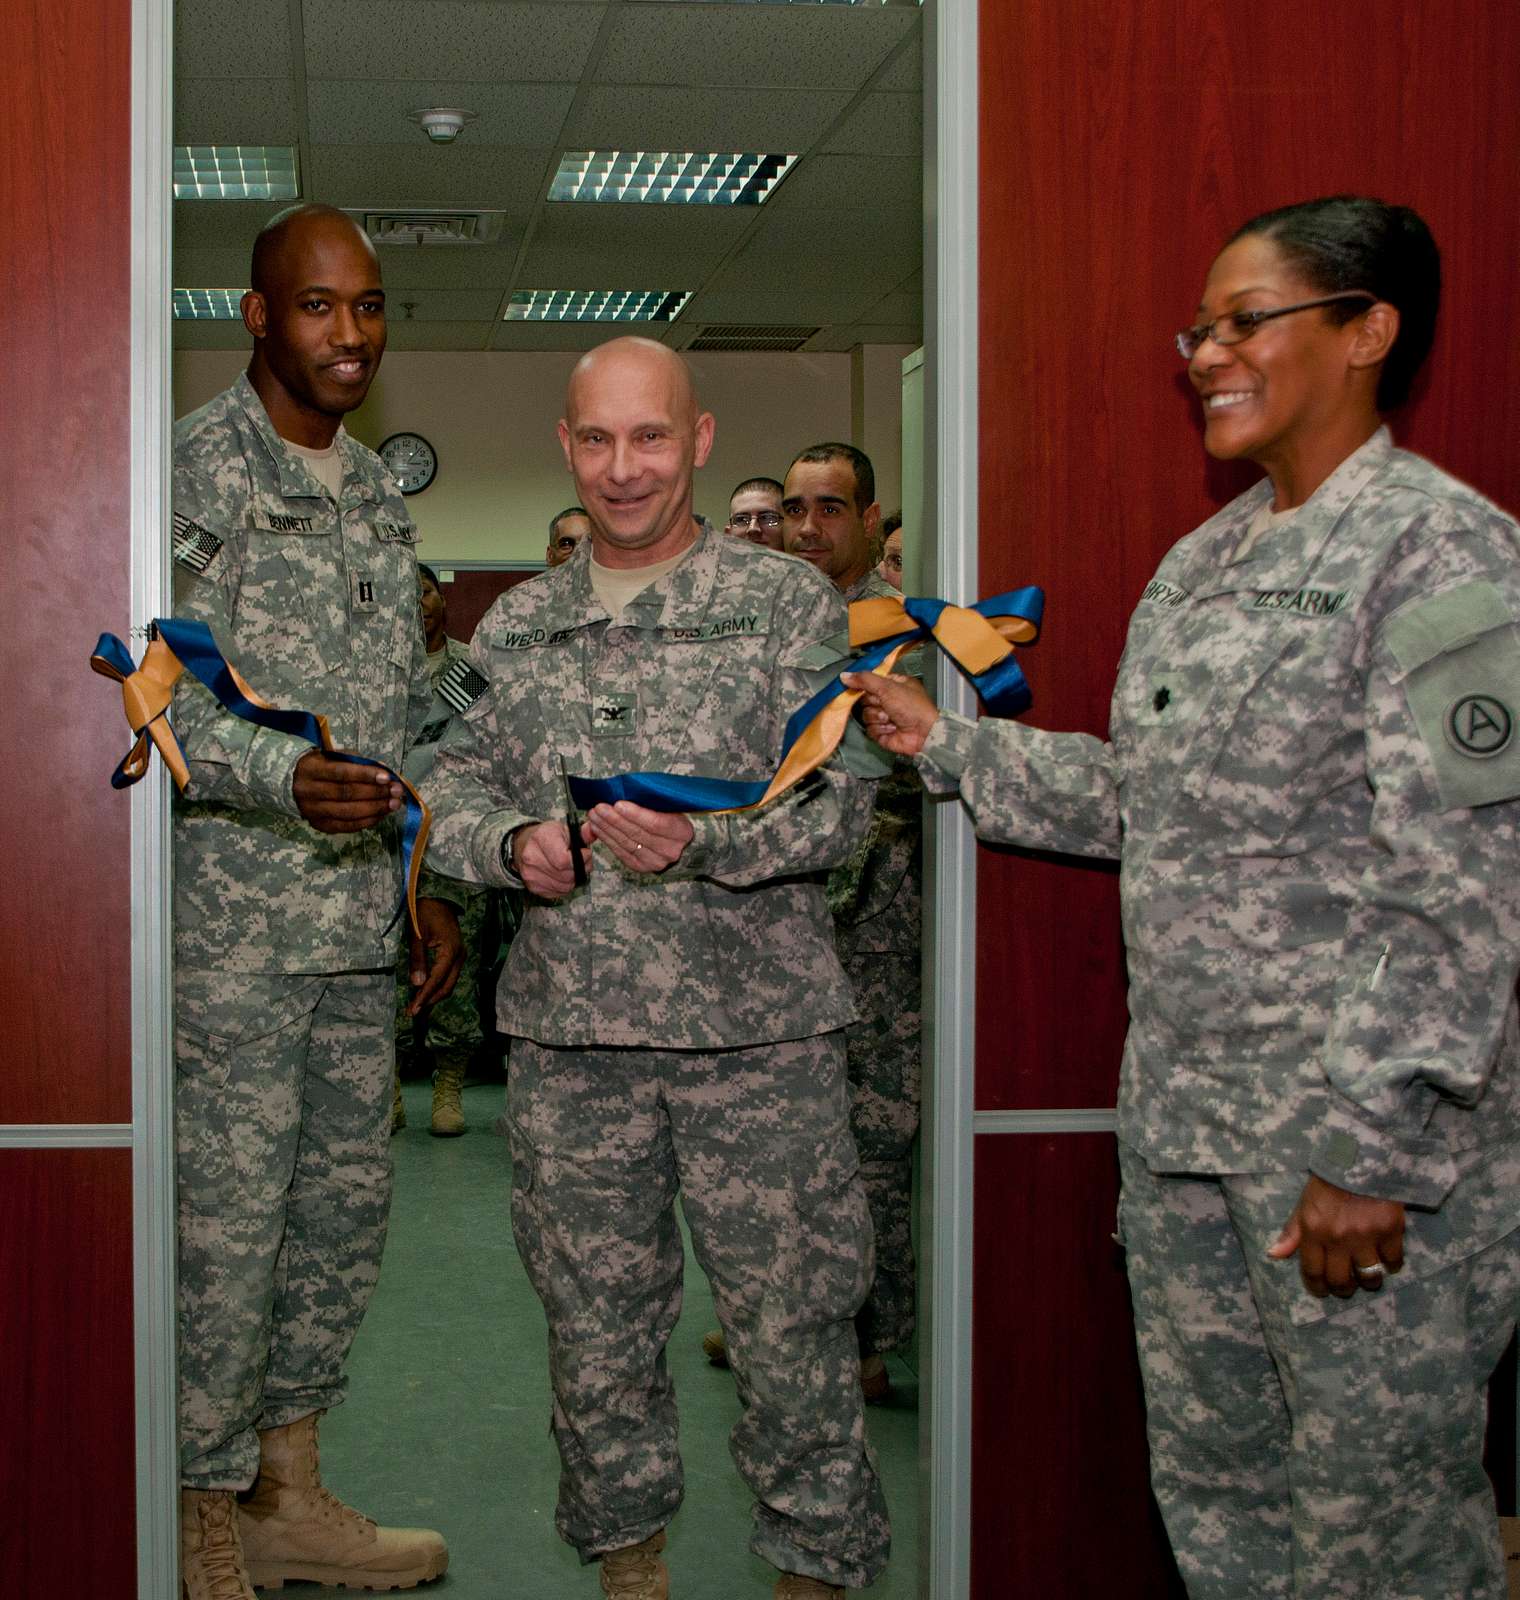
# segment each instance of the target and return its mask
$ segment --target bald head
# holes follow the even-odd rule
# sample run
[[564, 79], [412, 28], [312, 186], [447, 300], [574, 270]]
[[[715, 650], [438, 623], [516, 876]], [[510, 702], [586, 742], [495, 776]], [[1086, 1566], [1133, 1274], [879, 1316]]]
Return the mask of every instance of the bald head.
[[325, 237], [349, 238], [374, 261], [375, 279], [379, 282], [379, 264], [373, 246], [362, 228], [339, 208], [317, 203], [305, 203], [282, 210], [267, 222], [256, 237], [252, 252], [250, 282], [255, 291], [266, 294], [287, 274], [301, 275], [301, 263], [314, 239]]
[[574, 366], [566, 391], [566, 420], [573, 419], [589, 397], [600, 397], [605, 391], [635, 384], [648, 388], [660, 387], [666, 395], [672, 415], [693, 424], [698, 412], [692, 371], [683, 356], [654, 340], [637, 336], [621, 336], [586, 353]]
[[254, 244], [250, 289], [242, 299], [242, 320], [256, 343], [247, 375], [281, 437], [313, 449], [331, 445], [340, 418], [363, 402], [386, 345], [384, 294], [375, 250], [361, 228], [342, 212], [325, 205], [302, 205], [280, 213], [265, 226]]
[[653, 340], [622, 336], [585, 354], [571, 372], [559, 434], [568, 465], [592, 525], [593, 555], [601, 565], [623, 567], [647, 565], [680, 553], [697, 536], [691, 509], [693, 471], [706, 462], [713, 436], [713, 417], [698, 411], [691, 371], [682, 356]]

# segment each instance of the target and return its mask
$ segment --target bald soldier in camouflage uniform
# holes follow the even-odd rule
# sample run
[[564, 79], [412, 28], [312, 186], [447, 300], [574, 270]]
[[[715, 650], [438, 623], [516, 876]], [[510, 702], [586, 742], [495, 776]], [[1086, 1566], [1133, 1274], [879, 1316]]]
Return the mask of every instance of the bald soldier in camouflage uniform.
[[[1503, 1595], [1492, 1490], [1481, 1468], [1485, 1381], [1512, 1334], [1520, 1281], [1520, 1051], [1514, 990], [1520, 953], [1520, 746], [1509, 736], [1520, 707], [1520, 529], [1495, 506], [1419, 458], [1394, 448], [1385, 428], [1344, 461], [1301, 508], [1272, 526], [1270, 481], [1248, 491], [1168, 553], [1134, 613], [1113, 699], [1110, 741], [940, 713], [917, 758], [931, 788], [958, 788], [984, 839], [1119, 861], [1131, 1008], [1118, 1111], [1126, 1245], [1147, 1401], [1154, 1486], [1192, 1597], [1392, 1596], [1431, 1600]], [[1405, 1204], [1404, 1261], [1359, 1266], [1381, 1293], [1316, 1299], [1282, 1246], [1306, 1179]]]
[[463, 877], [531, 892], [498, 994], [499, 1027], [512, 1038], [508, 1081], [515, 1240], [548, 1317], [554, 1432], [563, 1467], [556, 1525], [585, 1561], [600, 1560], [603, 1593], [652, 1600], [667, 1594], [663, 1533], [683, 1497], [675, 1403], [664, 1352], [681, 1304], [682, 1244], [673, 1209], [678, 1194], [729, 1341], [744, 1411], [731, 1436], [732, 1455], [756, 1498], [751, 1548], [780, 1570], [777, 1596], [826, 1596], [871, 1582], [887, 1560], [887, 1515], [865, 1432], [851, 1320], [871, 1278], [870, 1223], [849, 1130], [843, 1028], [855, 1015], [833, 945], [821, 874], [848, 856], [869, 820], [869, 787], [829, 767], [762, 809], [738, 814], [659, 814], [624, 801], [588, 813], [587, 885], [574, 886], [561, 770], [596, 778], [642, 769], [762, 781], [776, 769], [786, 717], [810, 695], [804, 657], [845, 622], [838, 594], [798, 561], [693, 525], [690, 476], [710, 448], [712, 417], [698, 414], [684, 362], [662, 346], [623, 338], [590, 353], [573, 374], [561, 436], [593, 529], [566, 564], [503, 595], [474, 634], [472, 660], [490, 686], [443, 738], [430, 787], [438, 865]]
[[[326, 1494], [317, 1475], [316, 1418], [345, 1394], [344, 1360], [379, 1272], [390, 1192], [388, 1137], [400, 844], [391, 817], [400, 786], [326, 760], [304, 741], [231, 717], [187, 673], [174, 699], [173, 720], [189, 762], [191, 785], [175, 811], [175, 962], [182, 1567], [187, 1600], [251, 1600], [250, 1582], [278, 1587], [288, 1577], [393, 1589], [439, 1575], [448, 1561], [442, 1538], [425, 1530], [379, 1529]], [[256, 342], [251, 367], [226, 392], [176, 426], [174, 451], [175, 615], [207, 624], [228, 659], [271, 704], [325, 713], [336, 745], [397, 768], [426, 717], [431, 692], [419, 615], [412, 518], [380, 460], [342, 432], [337, 419], [362, 399], [384, 346], [383, 292], [369, 242], [342, 213], [304, 206], [261, 233], [244, 314]], [[422, 995], [442, 994], [460, 956], [451, 910], [422, 901], [425, 931], [436, 952]], [[254, 1490], [235, 1512], [232, 1491]]]
[[[828, 890], [838, 952], [853, 989], [859, 1016], [846, 1035], [852, 1097], [851, 1124], [871, 1209], [877, 1266], [870, 1292], [856, 1319], [863, 1389], [868, 1401], [883, 1401], [891, 1388], [883, 1354], [909, 1346], [916, 1323], [916, 1272], [911, 1232], [912, 1152], [921, 1117], [921, 849], [923, 786], [911, 763], [899, 760], [875, 788], [871, 831], [848, 862], [831, 873]], [[873, 464], [865, 453], [843, 442], [825, 442], [802, 451], [788, 469], [782, 499], [784, 547], [828, 576], [848, 605], [869, 597], [901, 597], [875, 570], [881, 540]], [[836, 645], [843, 661], [851, 656], [847, 631]], [[917, 676], [917, 651], [901, 669]]]

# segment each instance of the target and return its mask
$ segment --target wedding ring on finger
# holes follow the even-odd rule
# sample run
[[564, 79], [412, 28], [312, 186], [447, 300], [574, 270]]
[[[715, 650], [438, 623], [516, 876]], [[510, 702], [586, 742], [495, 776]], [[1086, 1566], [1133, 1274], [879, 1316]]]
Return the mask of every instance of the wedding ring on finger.
[[1354, 1269], [1358, 1277], [1370, 1281], [1374, 1279], [1381, 1281], [1385, 1274], [1385, 1268], [1380, 1263], [1371, 1265], [1357, 1265]]

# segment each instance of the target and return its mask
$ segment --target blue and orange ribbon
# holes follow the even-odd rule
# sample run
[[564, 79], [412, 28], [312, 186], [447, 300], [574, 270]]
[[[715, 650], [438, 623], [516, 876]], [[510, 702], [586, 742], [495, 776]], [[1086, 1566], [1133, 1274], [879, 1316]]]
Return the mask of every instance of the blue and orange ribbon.
[[[990, 713], [1003, 718], [1020, 714], [1032, 701], [1028, 684], [1014, 657], [1014, 645], [1031, 643], [1038, 635], [1043, 613], [1043, 592], [1027, 586], [963, 608], [930, 598], [873, 597], [850, 605], [850, 645], [868, 647], [840, 671], [889, 673], [904, 652], [931, 638], [970, 681]], [[837, 748], [860, 692], [845, 688], [838, 675], [788, 718], [777, 774], [767, 781], [745, 781], [651, 772], [627, 773], [604, 779], [570, 777], [572, 799], [584, 810], [596, 804], [628, 800], [660, 812], [711, 812], [748, 809], [773, 799], [823, 763]]]
[[416, 907], [418, 881], [431, 822], [430, 811], [405, 777], [375, 760], [335, 748], [325, 716], [308, 711], [275, 708], [255, 692], [225, 658], [206, 624], [178, 619], [158, 619], [150, 630], [150, 643], [139, 666], [117, 636], [103, 632], [89, 661], [94, 671], [121, 683], [126, 716], [134, 735], [134, 745], [110, 777], [113, 787], [124, 788], [137, 782], [147, 773], [152, 745], [157, 748], [182, 793], [189, 783], [188, 762], [167, 715], [177, 681], [188, 670], [228, 712], [252, 724], [305, 740], [333, 760], [379, 770], [403, 786], [405, 798], [400, 819], [402, 863], [406, 890], [386, 931], [406, 907], [413, 930], [421, 936]]

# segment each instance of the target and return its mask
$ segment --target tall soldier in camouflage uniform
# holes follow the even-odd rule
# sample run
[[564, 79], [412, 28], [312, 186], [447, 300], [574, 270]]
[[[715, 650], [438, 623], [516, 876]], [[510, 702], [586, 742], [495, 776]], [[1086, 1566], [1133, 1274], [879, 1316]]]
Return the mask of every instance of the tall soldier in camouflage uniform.
[[[343, 1363], [379, 1270], [389, 1196], [388, 1132], [399, 849], [392, 814], [402, 801], [399, 784], [330, 760], [302, 741], [231, 717], [187, 675], [172, 708], [192, 779], [175, 817], [176, 1016], [182, 1569], [187, 1600], [251, 1600], [250, 1581], [278, 1587], [287, 1577], [395, 1589], [442, 1573], [448, 1554], [435, 1532], [378, 1528], [322, 1489], [317, 1464], [316, 1419], [344, 1395]], [[275, 219], [258, 237], [243, 315], [256, 346], [246, 375], [175, 429], [176, 615], [208, 624], [227, 657], [269, 702], [325, 712], [337, 745], [397, 768], [429, 705], [410, 516], [379, 460], [339, 430], [340, 417], [363, 401], [385, 345], [384, 298], [373, 250], [352, 221], [329, 208], [304, 206]], [[452, 908], [425, 899], [420, 908], [432, 964], [418, 947], [419, 1004], [447, 992], [460, 958]]]
[[[486, 928], [488, 892], [457, 881], [449, 887], [458, 910], [463, 958], [454, 990], [420, 1016], [414, 1003], [410, 960], [398, 963], [396, 1030], [397, 1067], [391, 1121], [392, 1133], [406, 1125], [400, 1085], [400, 1063], [415, 1050], [414, 1020], [426, 1023], [426, 1052], [433, 1062], [430, 1133], [447, 1138], [467, 1132], [460, 1096], [467, 1072], [483, 1040], [479, 989], [482, 946]], [[415, 786], [420, 786], [431, 770], [437, 746], [450, 721], [473, 697], [468, 645], [446, 634], [447, 608], [433, 568], [418, 563], [419, 598], [432, 696], [426, 721], [405, 759], [403, 774]]]
[[668, 1580], [659, 1552], [683, 1493], [674, 1399], [664, 1351], [681, 1303], [682, 1247], [673, 1207], [678, 1192], [730, 1342], [744, 1412], [731, 1437], [733, 1456], [757, 1499], [751, 1547], [780, 1570], [778, 1596], [823, 1596], [871, 1582], [887, 1560], [887, 1514], [865, 1433], [851, 1322], [871, 1277], [870, 1222], [849, 1130], [843, 1030], [854, 1014], [832, 942], [821, 871], [846, 859], [869, 821], [868, 788], [831, 766], [760, 810], [737, 814], [661, 814], [628, 802], [593, 807], [584, 823], [586, 885], [576, 887], [561, 770], [599, 778], [634, 769], [763, 780], [776, 768], [786, 717], [808, 698], [807, 655], [845, 622], [838, 594], [801, 563], [693, 524], [692, 473], [709, 452], [714, 420], [698, 413], [685, 363], [662, 345], [622, 338], [589, 353], [573, 372], [560, 438], [594, 531], [567, 564], [503, 595], [474, 634], [472, 660], [491, 686], [445, 735], [430, 787], [439, 865], [491, 885], [523, 885], [531, 898], [499, 990], [499, 1026], [512, 1036], [509, 1075], [515, 1240], [548, 1316], [554, 1430], [563, 1468], [556, 1524], [615, 1596], [664, 1597]]
[[1520, 951], [1520, 627], [1520, 528], [1480, 495], [1392, 444], [1378, 410], [1401, 403], [1434, 335], [1440, 261], [1424, 224], [1406, 209], [1346, 197], [1294, 206], [1249, 222], [1213, 263], [1196, 325], [1180, 336], [1213, 456], [1257, 461], [1269, 475], [1171, 550], [1135, 610], [1114, 696], [1110, 742], [935, 714], [920, 690], [889, 680], [868, 688], [867, 729], [960, 791], [985, 838], [1119, 860], [1132, 1018], [1119, 1096], [1122, 1214], [1148, 1408], [1154, 1485], [1191, 1595], [1494, 1600], [1506, 1593], [1491, 1490], [1481, 1465], [1487, 1379], [1513, 1331], [1520, 1282], [1520, 1043], [1514, 994]]
[[[871, 831], [865, 843], [829, 879], [829, 897], [840, 958], [854, 989], [859, 1018], [848, 1031], [848, 1067], [852, 1095], [851, 1122], [871, 1209], [876, 1249], [876, 1272], [870, 1293], [856, 1319], [864, 1393], [870, 1402], [885, 1399], [890, 1385], [882, 1354], [907, 1347], [915, 1329], [916, 1272], [911, 1234], [912, 1150], [921, 1117], [921, 888], [922, 782], [909, 763], [901, 762], [876, 787]], [[823, 443], [801, 452], [788, 469], [782, 499], [784, 548], [822, 570], [849, 603], [872, 596], [900, 598], [874, 568], [880, 557], [880, 515], [872, 463], [864, 453], [845, 443]]]

